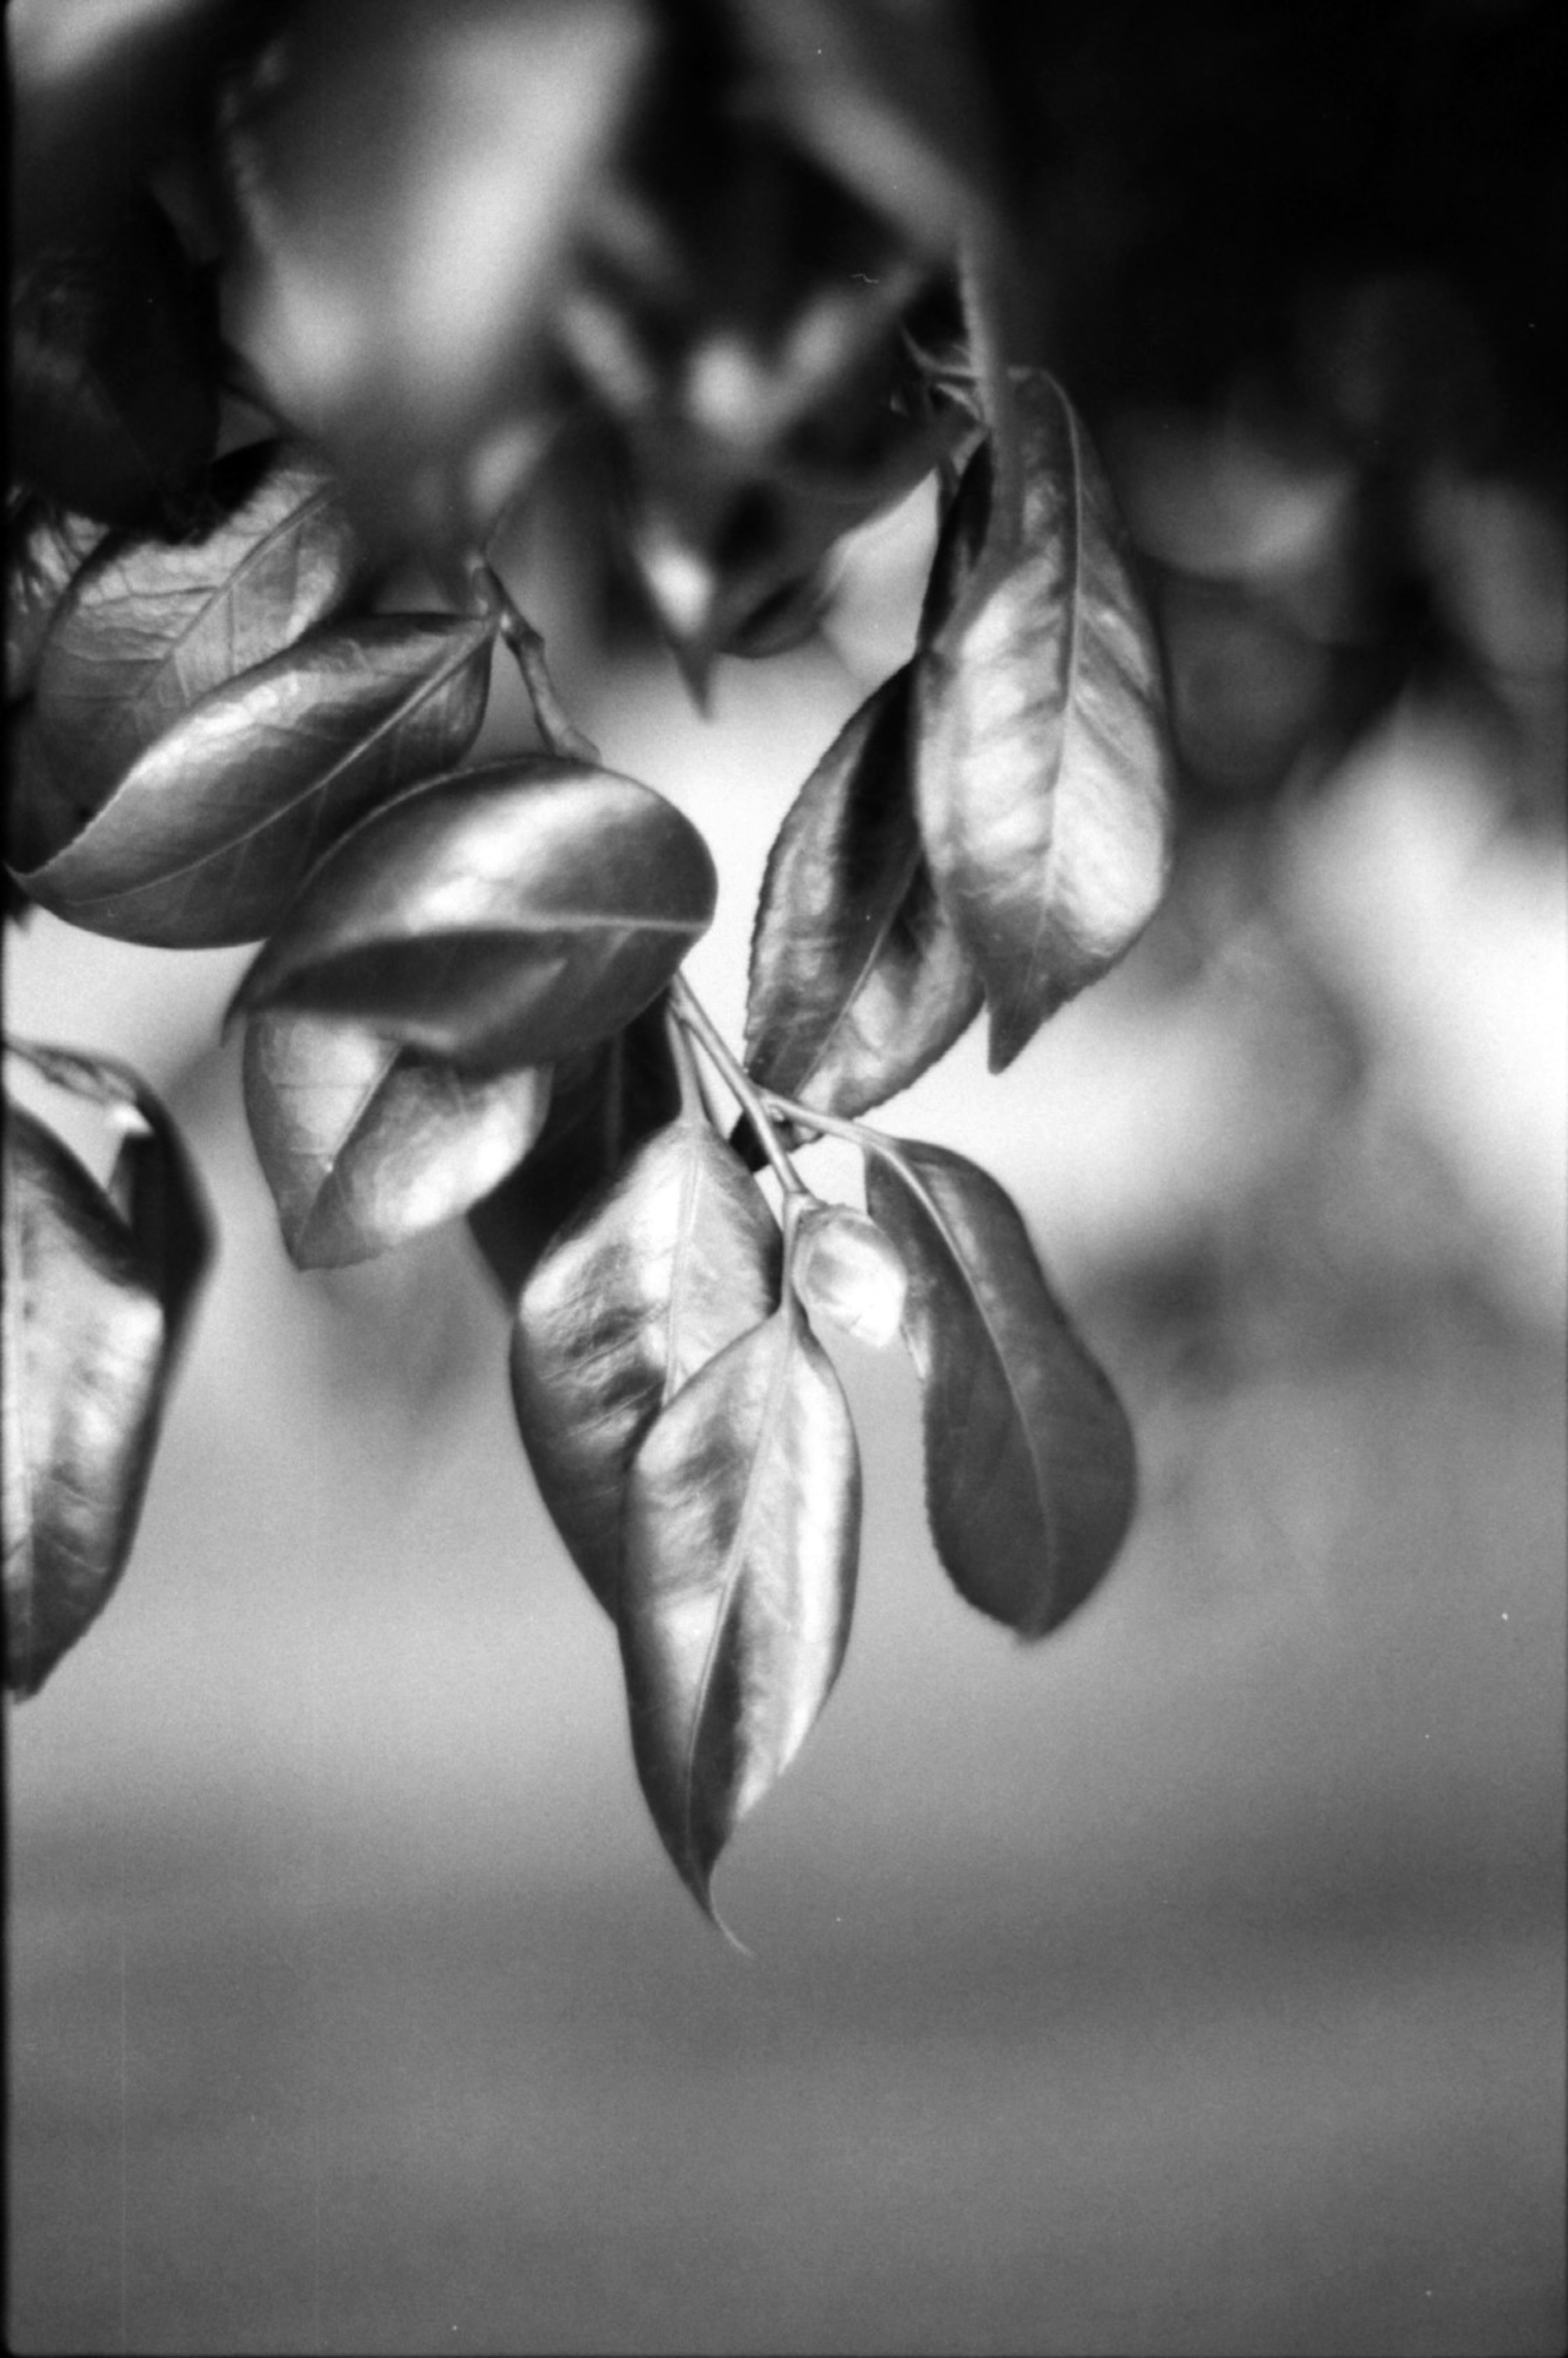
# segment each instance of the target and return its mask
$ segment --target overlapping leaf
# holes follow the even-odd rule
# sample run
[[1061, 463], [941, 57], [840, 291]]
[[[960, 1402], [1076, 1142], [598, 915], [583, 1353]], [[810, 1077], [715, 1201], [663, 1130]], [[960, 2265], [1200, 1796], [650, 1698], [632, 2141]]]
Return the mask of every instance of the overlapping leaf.
[[912, 791], [909, 735], [912, 670], [908, 665], [884, 683], [850, 719], [799, 794], [772, 849], [763, 880], [752, 946], [747, 1016], [748, 1065], [763, 1085], [825, 1110], [850, 1115], [865, 1110], [910, 1083], [952, 1044], [980, 1008], [980, 981], [935, 894], [922, 850]]
[[362, 557], [331, 480], [319, 460], [305, 450], [271, 442], [232, 452], [213, 470], [211, 493], [221, 518], [202, 538], [172, 544], [150, 535], [116, 535], [100, 547], [77, 579], [49, 634], [36, 680], [37, 713], [49, 761], [90, 800], [110, 790], [145, 751], [206, 694], [284, 652], [339, 609], [353, 584]]
[[134, 1539], [165, 1397], [191, 1303], [210, 1252], [210, 1228], [199, 1184], [177, 1135], [152, 1097], [115, 1067], [71, 1056], [53, 1076], [136, 1115], [107, 1190], [102, 1187], [44, 1124], [13, 1103], [5, 1107], [4, 1244], [5, 1581], [8, 1684], [19, 1696], [32, 1695], [102, 1609], [121, 1574]]
[[326, 628], [205, 697], [136, 761], [115, 791], [73, 838], [19, 878], [40, 904], [88, 929], [160, 946], [209, 946], [253, 940], [275, 925], [324, 847], [367, 809], [461, 756], [483, 719], [492, 632], [488, 621], [395, 615]]
[[938, 1555], [967, 1601], [1027, 1637], [1052, 1629], [1086, 1597], [1114, 1559], [1133, 1510], [1135, 1475], [1131, 1433], [1117, 1397], [1047, 1287], [1019, 1214], [998, 1183], [961, 1156], [935, 1146], [898, 1141], [895, 1153], [868, 1156], [867, 1206], [901, 1251], [909, 1279], [903, 1328], [922, 1383], [928, 1513]]
[[739, 1160], [698, 1115], [679, 1119], [642, 1146], [609, 1189], [597, 1197], [544, 1254], [521, 1293], [511, 1355], [513, 1393], [520, 1431], [544, 1500], [584, 1576], [606, 1609], [614, 1610], [622, 1552], [622, 1510], [628, 1467], [644, 1433], [668, 1401], [719, 1350], [767, 1317], [778, 1299], [780, 1238], [762, 1195]]
[[540, 1132], [549, 1103], [549, 1071], [529, 1068], [479, 1077], [400, 1046], [362, 1025], [298, 1015], [264, 1013], [247, 1025], [243, 1060], [244, 1107], [260, 1163], [274, 1195], [287, 1249], [300, 1267], [337, 1266], [363, 1260], [465, 1211], [518, 1163]]
[[616, 1033], [659, 992], [711, 920], [717, 883], [708, 847], [687, 819], [651, 788], [574, 760], [544, 755], [499, 763], [437, 781], [373, 817], [328, 855], [246, 977], [237, 1004], [249, 1009], [278, 1004], [357, 1017], [413, 1045], [479, 1068], [550, 1062]]
[[792, 1294], [770, 1319], [730, 1346], [679, 1390], [643, 1440], [628, 1477], [619, 1618], [636, 1768], [657, 1829], [678, 1872], [708, 1913], [712, 1868], [734, 1829], [796, 1755], [832, 1689], [848, 1640], [857, 1568], [860, 1501], [859, 1458], [848, 1408], [830, 1366]]
[[97, 521], [52, 508], [47, 502], [28, 501], [6, 519], [5, 695], [9, 700], [31, 694], [45, 639], [69, 588], [105, 535], [106, 527]]
[[907, 1291], [907, 1277], [898, 1249], [868, 1216], [840, 1203], [816, 1202], [798, 1218], [791, 1264], [792, 1282], [798, 1299], [811, 1318], [823, 1317], [843, 1333], [877, 1348], [892, 1341], [900, 1329]]
[[[1055, 384], [1041, 371], [1013, 371], [1023, 479], [1022, 530], [1016, 551], [988, 583], [986, 562], [923, 658], [917, 676], [915, 783], [922, 833], [937, 891], [986, 988], [993, 1070], [1008, 1065], [1047, 1015], [1119, 958], [1153, 913], [1163, 889], [1169, 849], [1170, 773], [1159, 656], [1108, 486], [1075, 413]], [[958, 505], [989, 515], [991, 464], [983, 449], [967, 471]], [[955, 542], [973, 535], [972, 514], [956, 519]]]
[[640, 1144], [676, 1117], [681, 1096], [661, 1001], [608, 1040], [554, 1066], [548, 1114], [542, 1133], [524, 1161], [469, 1213], [469, 1227], [502, 1292], [514, 1306], [520, 1289], [547, 1244], [598, 1189], [609, 1182]]

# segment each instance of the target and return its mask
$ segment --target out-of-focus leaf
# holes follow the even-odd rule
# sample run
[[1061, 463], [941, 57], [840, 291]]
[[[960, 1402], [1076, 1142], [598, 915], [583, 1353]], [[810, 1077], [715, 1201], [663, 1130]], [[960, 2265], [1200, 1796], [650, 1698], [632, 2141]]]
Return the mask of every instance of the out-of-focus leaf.
[[905, 1087], [950, 1046], [980, 1009], [981, 986], [933, 888], [922, 850], [909, 774], [910, 666], [905, 666], [868, 698], [827, 751], [785, 818], [765, 870], [752, 952], [746, 1035], [749, 1067], [762, 1085], [827, 1111], [852, 1116]]
[[469, 1227], [503, 1293], [514, 1306], [521, 1287], [549, 1241], [596, 1190], [611, 1180], [639, 1144], [676, 1118], [681, 1096], [661, 1002], [656, 1002], [621, 1032], [594, 1048], [564, 1059], [554, 1067], [550, 1103], [544, 1129], [526, 1160], [469, 1213]]
[[907, 1293], [906, 1273], [898, 1249], [872, 1219], [849, 1206], [823, 1202], [811, 1205], [798, 1219], [791, 1265], [792, 1282], [798, 1298], [810, 1317], [824, 1317], [842, 1332], [878, 1348], [888, 1344], [899, 1331]]
[[7, 1102], [5, 1129], [4, 1260], [5, 1574], [7, 1685], [20, 1697], [33, 1694], [107, 1602], [131, 1550], [170, 1374], [196, 1287], [210, 1252], [210, 1225], [194, 1174], [174, 1130], [146, 1091], [124, 1076], [138, 1120], [106, 1192], [40, 1120]]
[[355, 1017], [425, 1051], [480, 1068], [550, 1062], [618, 1031], [661, 990], [711, 920], [717, 883], [708, 847], [687, 819], [651, 788], [570, 758], [538, 756], [501, 762], [436, 781], [375, 815], [329, 853], [248, 973], [235, 1004], [246, 1010], [282, 1004]]
[[105, 525], [32, 498], [14, 506], [6, 525], [5, 695], [10, 700], [31, 693], [42, 648], [56, 613], [71, 583], [104, 536]]
[[714, 1863], [737, 1825], [794, 1758], [827, 1701], [847, 1647], [857, 1568], [860, 1505], [860, 1462], [848, 1407], [831, 1367], [792, 1294], [770, 1319], [730, 1346], [680, 1390], [644, 1438], [628, 1477], [619, 1619], [636, 1767], [654, 1823], [677, 1871], [708, 1914]]
[[253, 940], [275, 925], [324, 847], [369, 807], [461, 756], [483, 719], [492, 633], [489, 622], [397, 615], [327, 628], [206, 697], [137, 760], [114, 793], [70, 842], [18, 880], [38, 903], [83, 928], [158, 946], [209, 946]]
[[[1041, 371], [1013, 371], [1023, 477], [1022, 529], [1013, 557], [988, 584], [989, 552], [920, 661], [916, 684], [915, 780], [922, 834], [937, 890], [986, 988], [993, 1071], [1009, 1064], [1048, 1014], [1116, 962], [1148, 922], [1162, 893], [1170, 852], [1170, 768], [1158, 652], [1106, 482], [1076, 416], [1056, 384]], [[958, 500], [989, 514], [992, 476], [987, 451], [971, 461]], [[964, 538], [969, 520], [958, 518], [953, 537]]]
[[770, 70], [768, 100], [803, 145], [862, 198], [934, 254], [950, 251], [961, 225], [990, 199], [989, 142], [975, 70], [946, 0], [730, 0], [743, 38]]
[[174, 529], [188, 522], [216, 443], [218, 362], [215, 307], [210, 289], [187, 259], [168, 222], [151, 200], [138, 196], [116, 212], [113, 231], [39, 251], [21, 276], [12, 305], [10, 462], [16, 477], [56, 503], [106, 523]]
[[643, 1435], [665, 1405], [717, 1352], [767, 1317], [778, 1301], [780, 1233], [756, 1184], [700, 1115], [681, 1118], [642, 1146], [606, 1192], [597, 1196], [546, 1250], [522, 1291], [512, 1344], [512, 1389], [519, 1428], [543, 1498], [585, 1580], [606, 1608], [613, 1612], [622, 1558], [622, 1511], [628, 1468]]
[[481, 1078], [402, 1047], [361, 1025], [305, 1016], [264, 1013], [247, 1025], [243, 1066], [245, 1111], [259, 1161], [273, 1194], [287, 1249], [298, 1267], [338, 1266], [367, 1259], [464, 1211], [519, 1163], [540, 1132], [549, 1102], [549, 1071], [527, 1068]]
[[966, 1601], [1026, 1636], [1044, 1634], [1082, 1602], [1113, 1561], [1133, 1511], [1135, 1474], [1131, 1433], [1116, 1394], [1049, 1291], [1015, 1206], [993, 1179], [957, 1153], [928, 1144], [897, 1141], [892, 1154], [868, 1155], [867, 1200], [872, 1217], [898, 1248], [909, 1277], [903, 1330], [923, 1386], [927, 1504], [933, 1535], [942, 1563]]
[[173, 544], [147, 535], [117, 535], [100, 548], [76, 580], [54, 622], [37, 672], [37, 717], [53, 769], [72, 773], [85, 795], [105, 793], [157, 740], [208, 693], [283, 653], [341, 606], [354, 581], [360, 552], [330, 478], [318, 459], [304, 451], [271, 444], [237, 450], [214, 467], [211, 489], [221, 518], [200, 539]]
[[399, 535], [438, 523], [434, 510], [488, 437], [524, 423], [538, 393], [546, 328], [579, 224], [603, 177], [611, 146], [636, 95], [654, 30], [643, 0], [337, 0], [301, 14], [231, 117], [227, 132], [230, 185], [247, 236], [234, 273], [233, 336], [267, 381], [280, 410], [325, 440], [367, 526]]

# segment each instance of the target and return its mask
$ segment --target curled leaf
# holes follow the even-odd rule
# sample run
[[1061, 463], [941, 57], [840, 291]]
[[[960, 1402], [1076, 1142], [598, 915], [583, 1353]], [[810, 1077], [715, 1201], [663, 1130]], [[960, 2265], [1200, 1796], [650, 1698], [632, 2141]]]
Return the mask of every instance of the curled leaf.
[[109, 1599], [133, 1543], [169, 1379], [211, 1246], [211, 1226], [198, 1182], [177, 1134], [154, 1098], [120, 1068], [88, 1059], [68, 1059], [89, 1076], [85, 1091], [132, 1120], [110, 1186], [102, 1188], [48, 1127], [22, 1108], [7, 1102], [5, 1136], [4, 1258], [5, 1572], [7, 1684], [20, 1697], [34, 1694]]
[[770, 1319], [730, 1346], [679, 1390], [643, 1440], [628, 1477], [619, 1618], [636, 1767], [655, 1824], [676, 1869], [707, 1913], [713, 1866], [734, 1829], [794, 1758], [820, 1713], [838, 1674], [848, 1640], [858, 1560], [860, 1496], [859, 1456], [848, 1408], [831, 1368], [792, 1295]]
[[890, 1342], [900, 1329], [907, 1290], [906, 1273], [896, 1248], [871, 1218], [843, 1204], [816, 1203], [807, 1207], [797, 1222], [790, 1271], [796, 1296], [809, 1314], [825, 1318], [846, 1334], [878, 1348]]
[[492, 636], [488, 622], [397, 615], [326, 628], [205, 697], [136, 761], [115, 791], [70, 841], [18, 877], [26, 891], [45, 907], [83, 928], [158, 946], [211, 946], [254, 940], [275, 925], [325, 845], [369, 807], [462, 755], [483, 718]]
[[[1116, 962], [1148, 922], [1162, 893], [1169, 858], [1170, 766], [1159, 655], [1108, 485], [1070, 404], [1045, 373], [1012, 372], [1021, 437], [1022, 513], [1018, 547], [992, 579], [987, 557], [922, 655], [917, 673], [915, 788], [922, 834], [937, 891], [983, 982], [991, 1017], [991, 1068], [1008, 1065], [1049, 1014]], [[984, 448], [967, 470], [949, 540], [958, 549], [974, 541], [978, 517], [1004, 533], [1009, 520], [990, 518], [991, 466]]]
[[554, 1236], [599, 1188], [610, 1181], [641, 1143], [676, 1117], [681, 1098], [661, 1002], [657, 1002], [610, 1039], [554, 1066], [549, 1109], [541, 1134], [524, 1161], [468, 1213], [470, 1230], [502, 1292], [514, 1306], [522, 1284]]
[[687, 819], [654, 790], [576, 760], [543, 755], [494, 763], [438, 780], [377, 814], [329, 853], [246, 976], [235, 1004], [247, 1010], [279, 1004], [355, 1017], [427, 1052], [481, 1068], [550, 1062], [617, 1032], [660, 991], [711, 920], [717, 883], [708, 847]]
[[911, 668], [905, 665], [863, 703], [828, 749], [785, 817], [764, 873], [752, 950], [746, 1037], [749, 1067], [762, 1085], [828, 1112], [858, 1114], [905, 1087], [951, 1045], [980, 1009], [980, 982], [935, 892], [923, 853], [912, 795], [909, 736]]
[[549, 1071], [528, 1068], [480, 1077], [416, 1054], [358, 1024], [289, 1014], [263, 1014], [247, 1024], [243, 1067], [245, 1111], [259, 1161], [276, 1201], [286, 1248], [298, 1267], [337, 1266], [366, 1259], [464, 1211], [518, 1163], [540, 1132], [549, 1102]]
[[966, 1601], [1026, 1636], [1044, 1635], [1080, 1604], [1111, 1564], [1131, 1517], [1135, 1487], [1133, 1444], [1127, 1418], [1110, 1385], [1048, 1289], [1016, 1207], [994, 1180], [963, 1157], [936, 1146], [901, 1141], [868, 1158], [867, 1198], [871, 1216], [894, 1241], [909, 1276], [903, 1330], [922, 1384], [928, 1513], [936, 1551]]
[[116, 535], [102, 546], [75, 580], [46, 643], [37, 676], [37, 714], [50, 762], [89, 799], [109, 791], [145, 751], [208, 693], [279, 654], [335, 612], [353, 585], [361, 554], [330, 477], [319, 460], [303, 450], [270, 442], [234, 451], [214, 467], [211, 489], [219, 519], [201, 537], [173, 543], [150, 535]]
[[520, 1431], [543, 1498], [584, 1577], [605, 1607], [613, 1612], [622, 1557], [622, 1510], [628, 1467], [644, 1433], [669, 1399], [723, 1347], [766, 1317], [778, 1300], [780, 1238], [762, 1196], [738, 1159], [699, 1118], [682, 1118], [642, 1145], [611, 1186], [593, 1200], [545, 1252], [521, 1293], [510, 1357], [513, 1394]]

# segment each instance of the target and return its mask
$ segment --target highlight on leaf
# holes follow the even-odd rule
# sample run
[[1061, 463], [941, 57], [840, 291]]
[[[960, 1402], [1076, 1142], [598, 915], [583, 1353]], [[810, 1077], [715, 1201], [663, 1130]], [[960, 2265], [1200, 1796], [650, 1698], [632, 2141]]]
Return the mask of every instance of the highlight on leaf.
[[809, 1315], [825, 1319], [849, 1336], [877, 1348], [890, 1343], [900, 1330], [907, 1291], [907, 1276], [898, 1249], [872, 1219], [848, 1205], [816, 1201], [799, 1216], [790, 1266], [795, 1294]]
[[644, 1433], [664, 1407], [720, 1350], [765, 1318], [778, 1303], [781, 1237], [761, 1193], [739, 1160], [700, 1117], [687, 1114], [643, 1144], [610, 1186], [585, 1206], [544, 1254], [522, 1290], [510, 1352], [513, 1397], [520, 1432], [544, 1501], [584, 1577], [601, 1604], [613, 1612], [621, 1566], [622, 1509], [628, 1468]]
[[905, 665], [869, 698], [829, 747], [787, 815], [765, 869], [752, 949], [746, 1033], [748, 1066], [762, 1085], [823, 1110], [849, 1115], [864, 1111], [908, 1085], [950, 1047], [980, 1010], [980, 980], [937, 897], [923, 852], [913, 797], [910, 739], [912, 666]]
[[478, 1069], [551, 1062], [617, 1033], [661, 990], [712, 918], [717, 883], [708, 849], [688, 819], [649, 787], [574, 759], [541, 755], [490, 764], [434, 781], [374, 816], [327, 855], [247, 975], [235, 1001], [238, 1011], [282, 1005], [356, 1018], [425, 1051]]
[[909, 1279], [903, 1330], [921, 1382], [928, 1514], [937, 1554], [960, 1594], [974, 1606], [1030, 1638], [1053, 1629], [1088, 1595], [1113, 1562], [1130, 1520], [1136, 1492], [1131, 1430], [1115, 1392], [1048, 1287], [1017, 1209], [999, 1184], [959, 1154], [933, 1145], [897, 1140], [867, 1155], [867, 1206], [900, 1252]]
[[151, 1093], [119, 1066], [70, 1052], [22, 1051], [44, 1076], [104, 1107], [125, 1135], [108, 1187], [101, 1186], [46, 1123], [8, 1098], [5, 1124], [4, 1259], [5, 1581], [7, 1686], [18, 1696], [33, 1695], [102, 1610], [122, 1574], [135, 1532], [168, 1386], [211, 1249], [211, 1227], [200, 1186], [177, 1132]]
[[488, 690], [492, 624], [456, 617], [393, 616], [330, 626], [206, 696], [141, 755], [112, 795], [73, 838], [18, 874], [23, 889], [44, 907], [86, 929], [157, 946], [215, 946], [254, 940], [276, 924], [326, 845], [368, 809], [461, 757], [481, 723]]
[[710, 1917], [712, 1869], [736, 1827], [794, 1759], [819, 1715], [838, 1672], [848, 1641], [858, 1563], [861, 1478], [853, 1426], [838, 1379], [792, 1293], [770, 1319], [730, 1345], [678, 1391], [642, 1442], [627, 1483], [619, 1624], [636, 1769], [658, 1833], [681, 1878]]
[[464, 1212], [522, 1161], [543, 1128], [551, 1097], [549, 1070], [531, 1067], [483, 1076], [464, 1073], [353, 1023], [284, 1012], [254, 1016], [246, 1026], [243, 1068], [245, 1112], [259, 1162], [274, 1197], [285, 1246], [298, 1267], [332, 1267], [362, 1260]]
[[984, 445], [968, 467], [947, 537], [956, 549], [981, 543], [974, 572], [920, 658], [916, 674], [915, 792], [923, 838], [938, 894], [986, 987], [993, 1071], [1008, 1065], [1050, 1013], [1119, 960], [1152, 915], [1164, 889], [1170, 849], [1171, 772], [1159, 652], [1108, 488], [1076, 415], [1054, 381], [1039, 370], [1011, 372], [1019, 427], [1022, 510], [1017, 547], [992, 579], [984, 534], [1011, 521], [990, 517], [992, 456]]

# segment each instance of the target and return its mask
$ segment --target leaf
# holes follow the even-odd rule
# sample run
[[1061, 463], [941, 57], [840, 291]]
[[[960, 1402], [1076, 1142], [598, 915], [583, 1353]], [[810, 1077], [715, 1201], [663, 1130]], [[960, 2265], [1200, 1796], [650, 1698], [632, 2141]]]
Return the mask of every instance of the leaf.
[[889, 1153], [868, 1156], [867, 1206], [902, 1254], [909, 1279], [903, 1331], [922, 1384], [928, 1511], [937, 1555], [968, 1603], [1028, 1637], [1047, 1632], [1079, 1605], [1108, 1568], [1125, 1534], [1135, 1501], [1132, 1434], [1116, 1395], [1048, 1289], [1016, 1208], [993, 1179], [961, 1156], [936, 1146], [896, 1141]]
[[406, 1049], [361, 1025], [287, 1014], [263, 1014], [247, 1025], [243, 1068], [245, 1111], [258, 1158], [276, 1202], [286, 1248], [298, 1267], [334, 1267], [367, 1259], [464, 1211], [519, 1163], [540, 1132], [549, 1103], [549, 1070], [528, 1068], [480, 1078]]
[[794, 1758], [822, 1709], [844, 1657], [853, 1604], [860, 1514], [860, 1463], [849, 1412], [833, 1371], [792, 1295], [771, 1318], [730, 1346], [679, 1390], [643, 1440], [628, 1477], [619, 1618], [636, 1768], [655, 1824], [678, 1873], [708, 1914], [711, 1871], [730, 1833]]
[[618, 1031], [661, 990], [711, 920], [717, 884], [708, 847], [687, 819], [654, 790], [574, 759], [537, 755], [493, 763], [436, 781], [376, 815], [329, 853], [246, 976], [235, 1007], [285, 1005], [355, 1017], [429, 1053], [479, 1068], [550, 1062]]
[[198, 1184], [176, 1133], [147, 1092], [132, 1083], [144, 1130], [127, 1141], [109, 1192], [102, 1189], [48, 1128], [15, 1103], [5, 1108], [4, 1228], [5, 1579], [8, 1687], [19, 1697], [34, 1694], [102, 1609], [120, 1576], [134, 1540], [165, 1397], [191, 1302], [210, 1251], [210, 1227]]
[[50, 764], [73, 775], [90, 799], [105, 794], [151, 745], [208, 693], [283, 653], [341, 606], [354, 581], [361, 554], [331, 480], [320, 461], [305, 450], [271, 443], [234, 451], [214, 469], [211, 488], [221, 518], [202, 538], [174, 544], [148, 535], [114, 535], [78, 577], [44, 646], [37, 681], [37, 712]]
[[899, 1331], [907, 1291], [906, 1274], [898, 1250], [871, 1219], [846, 1205], [819, 1202], [810, 1205], [798, 1219], [790, 1271], [795, 1293], [808, 1315], [824, 1317], [842, 1332], [876, 1348], [888, 1344]]
[[646, 1431], [665, 1404], [718, 1351], [765, 1318], [779, 1300], [780, 1233], [760, 1191], [736, 1156], [699, 1117], [680, 1118], [642, 1146], [608, 1189], [594, 1198], [546, 1251], [522, 1290], [510, 1356], [513, 1394], [519, 1429], [545, 1502], [581, 1573], [601, 1604], [613, 1612], [620, 1571], [622, 1511], [627, 1470]]
[[11, 462], [16, 478], [54, 502], [102, 522], [177, 529], [189, 520], [215, 447], [218, 419], [216, 308], [208, 282], [188, 260], [166, 216], [139, 191], [114, 209], [112, 226], [41, 250], [23, 271], [12, 311]]
[[206, 697], [137, 761], [118, 788], [68, 845], [18, 879], [32, 897], [72, 924], [120, 938], [168, 947], [212, 946], [254, 939], [276, 924], [325, 845], [369, 807], [460, 757], [481, 725], [487, 691], [492, 628], [487, 621], [396, 615], [323, 630]]
[[[1150, 919], [1163, 892], [1169, 856], [1171, 772], [1158, 652], [1105, 480], [1068, 402], [1046, 374], [1014, 371], [1023, 478], [1022, 534], [1016, 553], [987, 588], [985, 561], [920, 660], [916, 681], [915, 794], [925, 847], [938, 892], [984, 984], [991, 1018], [991, 1069], [1010, 1064], [1045, 1017], [1119, 959]], [[966, 471], [958, 505], [989, 513], [991, 466], [983, 450]], [[960, 544], [974, 527], [968, 512], [954, 524]]]
[[679, 1087], [660, 1001], [611, 1038], [556, 1065], [546, 1126], [525, 1161], [468, 1214], [470, 1230], [502, 1293], [514, 1305], [524, 1282], [553, 1237], [598, 1188], [612, 1178], [637, 1146], [676, 1117], [680, 1106]]
[[793, 805], [769, 856], [752, 942], [746, 1033], [749, 1069], [763, 1086], [823, 1110], [852, 1116], [905, 1087], [948, 1048], [979, 1011], [980, 983], [937, 899], [924, 859], [911, 791], [908, 737], [912, 668], [905, 665], [871, 697], [831, 745]]
[[5, 695], [10, 700], [32, 692], [39, 656], [56, 612], [76, 576], [105, 535], [104, 525], [34, 498], [14, 506], [6, 525]]

